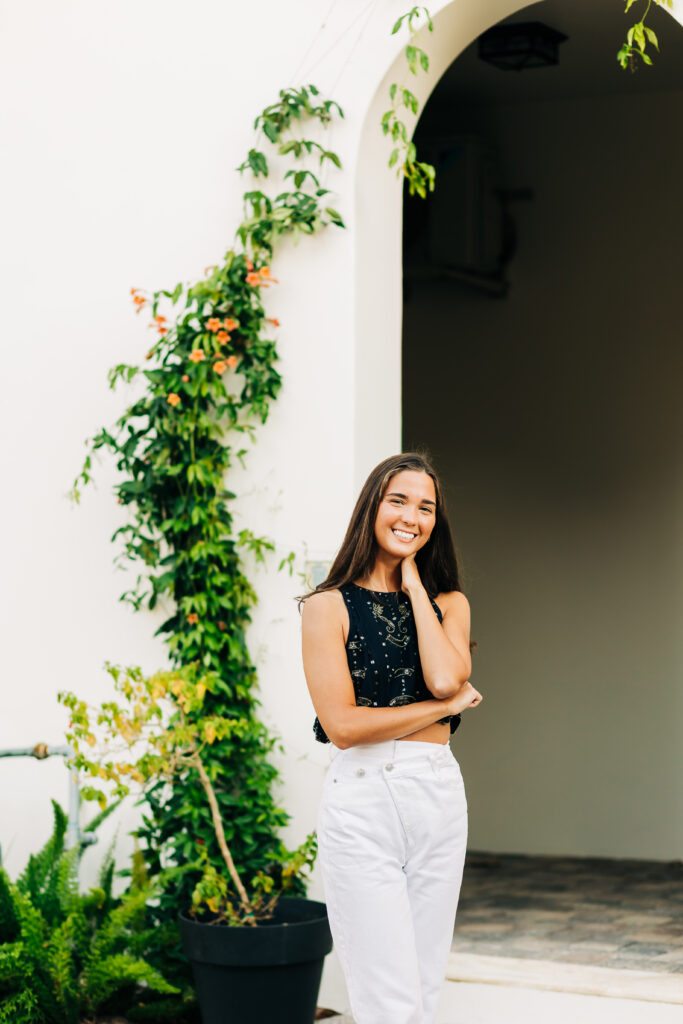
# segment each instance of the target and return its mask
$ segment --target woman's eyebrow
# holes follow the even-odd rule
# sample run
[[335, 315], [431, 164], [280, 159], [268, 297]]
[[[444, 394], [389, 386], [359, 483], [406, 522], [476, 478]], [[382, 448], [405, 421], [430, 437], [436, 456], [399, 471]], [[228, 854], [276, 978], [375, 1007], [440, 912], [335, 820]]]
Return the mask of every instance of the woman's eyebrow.
[[[407, 500], [407, 496], [405, 494], [398, 492], [389, 492], [387, 496], [396, 496]], [[429, 504], [433, 505], [437, 504], [433, 500], [424, 498], [425, 499], [421, 499], [421, 504]]]

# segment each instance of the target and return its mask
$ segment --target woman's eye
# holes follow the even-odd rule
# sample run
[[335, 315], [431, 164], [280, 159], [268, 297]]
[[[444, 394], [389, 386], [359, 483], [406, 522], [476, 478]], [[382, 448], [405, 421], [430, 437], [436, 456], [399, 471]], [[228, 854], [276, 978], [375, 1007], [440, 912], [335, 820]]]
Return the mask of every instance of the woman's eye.
[[[401, 499], [395, 498], [391, 498], [389, 503], [398, 504], [402, 504], [404, 503]], [[421, 511], [432, 512], [431, 508], [428, 506], [421, 507]]]

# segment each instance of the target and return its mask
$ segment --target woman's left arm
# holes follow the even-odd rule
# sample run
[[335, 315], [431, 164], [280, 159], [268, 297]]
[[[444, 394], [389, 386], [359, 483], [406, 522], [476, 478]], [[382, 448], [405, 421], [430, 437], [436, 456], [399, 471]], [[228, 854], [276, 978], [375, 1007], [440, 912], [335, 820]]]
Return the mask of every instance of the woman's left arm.
[[471, 673], [470, 638], [470, 607], [466, 596], [457, 590], [442, 596], [442, 622], [440, 623], [417, 571], [417, 567], [413, 565], [414, 573], [404, 571], [403, 589], [411, 601], [417, 630], [419, 655], [425, 684], [436, 699], [443, 699], [456, 695], [463, 684], [468, 681]]

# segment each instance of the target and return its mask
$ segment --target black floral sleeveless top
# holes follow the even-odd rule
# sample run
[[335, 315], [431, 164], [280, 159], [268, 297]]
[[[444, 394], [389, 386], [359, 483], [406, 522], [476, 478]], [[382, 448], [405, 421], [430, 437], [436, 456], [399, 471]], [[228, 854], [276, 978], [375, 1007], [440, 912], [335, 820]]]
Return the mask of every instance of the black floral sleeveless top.
[[[348, 583], [339, 587], [349, 613], [350, 625], [346, 647], [348, 664], [355, 691], [356, 705], [382, 707], [403, 705], [432, 698], [433, 694], [426, 688], [420, 662], [416, 627], [410, 598], [402, 592], [376, 592], [352, 583]], [[330, 741], [316, 716], [313, 726], [315, 738], [323, 744]], [[439, 722], [450, 722], [451, 734], [458, 728], [462, 717], [458, 714], [444, 717]], [[429, 598], [440, 623], [443, 617], [436, 602]]]

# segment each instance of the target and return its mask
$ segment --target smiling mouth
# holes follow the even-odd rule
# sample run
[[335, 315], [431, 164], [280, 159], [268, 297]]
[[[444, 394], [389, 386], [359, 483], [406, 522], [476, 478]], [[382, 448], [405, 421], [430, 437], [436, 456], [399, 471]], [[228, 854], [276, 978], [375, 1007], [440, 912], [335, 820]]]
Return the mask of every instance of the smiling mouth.
[[416, 534], [408, 533], [407, 531], [403, 531], [397, 530], [392, 528], [392, 533], [400, 540], [404, 542], [409, 542], [415, 539]]

